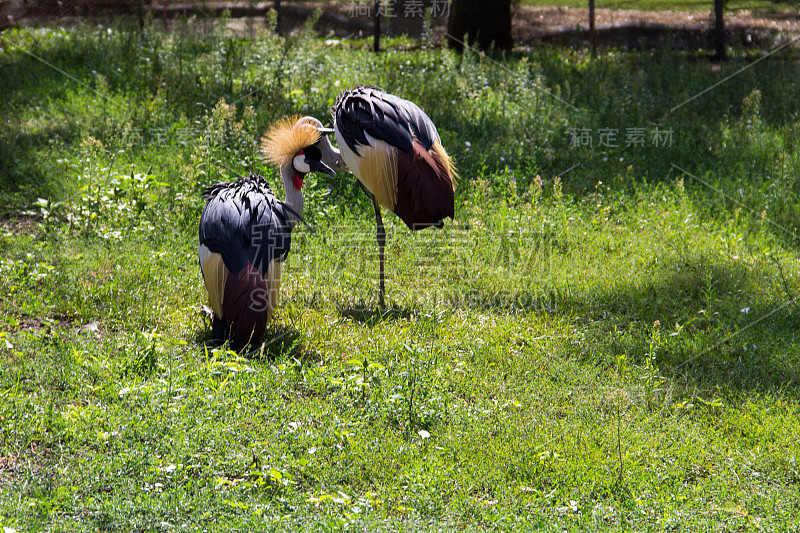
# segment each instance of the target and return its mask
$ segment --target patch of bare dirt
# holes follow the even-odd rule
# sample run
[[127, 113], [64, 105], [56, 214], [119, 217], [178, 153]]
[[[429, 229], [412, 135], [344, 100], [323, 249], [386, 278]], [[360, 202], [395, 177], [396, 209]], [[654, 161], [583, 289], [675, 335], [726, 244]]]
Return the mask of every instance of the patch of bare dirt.
[[15, 456], [0, 456], [0, 482], [8, 483], [15, 478], [32, 475], [37, 476], [49, 470], [51, 466], [56, 460], [56, 453], [52, 448], [36, 441], [31, 441], [27, 447], [22, 451], [21, 455]]
[[[687, 48], [710, 48], [714, 24], [713, 13], [700, 11], [688, 12], [596, 9], [595, 22], [596, 39], [599, 45], [620, 46], [632, 48], [661, 46], [668, 42], [672, 47]], [[589, 22], [588, 9], [553, 7], [524, 7], [516, 10], [512, 20], [514, 37], [517, 44], [528, 45], [538, 41], [556, 42], [562, 44], [584, 43], [588, 40]], [[728, 42], [754, 46], [770, 46], [780, 33], [800, 34], [800, 14], [788, 13], [755, 13], [748, 10], [726, 14], [725, 21]]]
[[0, 216], [0, 231], [5, 231], [14, 234], [31, 234], [37, 232], [43, 219], [40, 215], [32, 215], [19, 214], [11, 216]]
[[11, 457], [0, 456], [0, 480], [4, 480], [7, 482], [11, 479], [18, 467], [18, 463], [16, 459]]
[[55, 330], [70, 330], [77, 334], [89, 334], [97, 336], [102, 334], [99, 322], [93, 321], [83, 324], [74, 319], [62, 316], [54, 318], [46, 317], [37, 318], [35, 317], [27, 317], [19, 319], [17, 326], [20, 331], [39, 332], [49, 332]]
[[[561, 32], [573, 31], [577, 28], [588, 32], [589, 27], [588, 10], [580, 8], [546, 7], [522, 7], [516, 10], [512, 20], [515, 37], [522, 42], [534, 38]], [[596, 29], [602, 29], [635, 26], [660, 26], [689, 29], [711, 28], [714, 22], [713, 13], [700, 11], [688, 12], [631, 10], [597, 9], [595, 19]], [[754, 13], [750, 11], [741, 11], [727, 14], [724, 20], [727, 26], [738, 27], [762, 28], [779, 31], [796, 32], [800, 31], [800, 14], [782, 13]]]

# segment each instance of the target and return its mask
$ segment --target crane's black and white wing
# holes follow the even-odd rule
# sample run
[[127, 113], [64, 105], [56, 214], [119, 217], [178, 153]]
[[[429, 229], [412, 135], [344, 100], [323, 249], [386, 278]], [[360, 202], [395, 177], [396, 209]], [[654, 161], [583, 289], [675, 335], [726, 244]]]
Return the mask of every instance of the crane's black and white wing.
[[384, 92], [372, 87], [359, 86], [340, 95], [334, 109], [334, 118], [337, 129], [337, 140], [341, 140], [350, 149], [360, 156], [359, 147], [371, 145], [373, 140], [383, 141], [407, 154], [413, 147], [413, 139], [417, 138], [427, 151], [435, 142], [439, 142], [439, 136], [434, 124], [425, 112], [414, 103]]

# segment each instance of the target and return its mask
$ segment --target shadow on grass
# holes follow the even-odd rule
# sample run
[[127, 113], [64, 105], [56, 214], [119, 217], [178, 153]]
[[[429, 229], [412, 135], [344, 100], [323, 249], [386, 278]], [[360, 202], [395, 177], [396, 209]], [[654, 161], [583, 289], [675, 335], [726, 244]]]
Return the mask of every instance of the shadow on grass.
[[67, 142], [74, 140], [77, 134], [74, 128], [67, 127], [61, 128], [54, 127], [32, 134], [16, 132], [12, 134], [0, 133], [0, 211], [15, 211], [28, 206], [38, 198], [53, 198], [64, 191], [63, 176], [54, 170], [55, 163], [43, 158], [49, 144], [56, 139]]
[[764, 282], [754, 279], [745, 267], [721, 265], [693, 262], [677, 268], [671, 275], [637, 284], [622, 284], [605, 293], [584, 295], [564, 305], [584, 315], [589, 338], [599, 354], [615, 357], [622, 355], [632, 364], [643, 365], [651, 353], [661, 373], [675, 382], [682, 382], [689, 388], [710, 391], [720, 388], [730, 390], [781, 390], [796, 395], [800, 394], [800, 351], [796, 348], [800, 322], [797, 305], [791, 303], [791, 296], [767, 296], [760, 285]]
[[653, 352], [659, 373], [688, 390], [713, 393], [718, 389], [730, 391], [779, 391], [800, 397], [800, 349], [796, 346], [800, 331], [800, 302], [791, 303], [790, 296], [765, 296], [761, 280], [755, 280], [746, 267], [709, 264], [705, 260], [679, 265], [663, 276], [618, 281], [611, 287], [592, 292], [575, 292], [558, 287], [510, 293], [474, 291], [448, 300], [447, 305], [452, 308], [485, 313], [516, 315], [549, 315], [568, 319], [584, 332], [584, 340], [574, 347], [576, 357], [592, 358], [592, 362], [614, 366], [617, 357], [623, 357], [629, 366], [642, 366]]
[[407, 320], [412, 316], [413, 312], [412, 308], [393, 305], [383, 310], [380, 309], [378, 305], [366, 304], [337, 304], [337, 313], [341, 316], [350, 320], [361, 323], [369, 327], [373, 327], [380, 323], [389, 321], [402, 320]]
[[310, 361], [318, 358], [318, 353], [305, 347], [301, 340], [302, 336], [296, 327], [273, 323], [267, 326], [263, 340], [257, 343], [243, 344], [224, 340], [214, 333], [208, 320], [205, 320], [205, 325], [196, 332], [193, 342], [198, 346], [202, 356], [206, 356], [204, 352], [225, 347], [249, 359], [264, 361], [271, 361], [283, 358], [296, 359], [300, 361]]
[[282, 358], [296, 359], [303, 362], [320, 358], [318, 354], [312, 350], [307, 349], [301, 340], [302, 336], [299, 330], [293, 326], [289, 326], [280, 324], [273, 324], [268, 326], [263, 341], [257, 345], [253, 346], [251, 350], [247, 353], [247, 357], [256, 360], [274, 360]]

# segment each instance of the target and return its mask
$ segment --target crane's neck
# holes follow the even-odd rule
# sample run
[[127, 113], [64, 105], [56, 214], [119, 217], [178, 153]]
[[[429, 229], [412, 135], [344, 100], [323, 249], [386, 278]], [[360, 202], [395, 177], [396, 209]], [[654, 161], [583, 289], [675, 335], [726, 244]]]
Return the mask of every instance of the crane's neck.
[[[300, 176], [293, 167], [291, 160], [283, 165], [280, 170], [285, 192], [285, 198], [284, 202], [299, 215], [302, 215], [304, 203], [301, 189], [297, 188], [298, 180], [295, 178]], [[295, 215], [290, 213], [289, 223], [292, 228], [299, 220]], [[302, 186], [302, 181], [299, 182]]]

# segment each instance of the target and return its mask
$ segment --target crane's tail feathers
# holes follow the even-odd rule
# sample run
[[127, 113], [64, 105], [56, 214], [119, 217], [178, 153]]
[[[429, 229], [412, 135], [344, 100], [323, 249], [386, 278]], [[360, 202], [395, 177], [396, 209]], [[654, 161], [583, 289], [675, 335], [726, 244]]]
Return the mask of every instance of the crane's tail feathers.
[[454, 189], [448, 169], [453, 167], [445, 153], [442, 159], [434, 149], [428, 150], [415, 138], [413, 152], [409, 154], [400, 154], [398, 161], [398, 180], [397, 205], [393, 211], [414, 231], [427, 227], [441, 225], [443, 218], [454, 218]]
[[358, 164], [358, 168], [361, 180], [365, 187], [372, 193], [379, 204], [393, 211], [397, 202], [398, 160], [397, 149], [383, 141], [373, 140], [374, 144], [361, 147], [362, 156]]
[[452, 158], [447, 153], [442, 145], [438, 142], [434, 142], [431, 149], [435, 154], [435, 158], [440, 164], [445, 174], [449, 176], [454, 189], [458, 178], [458, 174]]
[[252, 341], [260, 341], [263, 336], [268, 319], [269, 297], [265, 280], [258, 270], [248, 262], [239, 274], [228, 274], [225, 286], [225, 295], [223, 303], [223, 318], [229, 326], [230, 337], [239, 343], [246, 344]]
[[273, 320], [279, 299], [282, 263], [277, 260], [272, 260], [267, 270], [263, 276], [248, 262], [239, 274], [231, 274], [223, 264], [220, 253], [205, 253], [201, 248], [201, 257], [204, 279], [214, 313], [212, 324], [212, 334], [215, 339], [232, 339], [237, 347], [262, 340], [267, 324]]

